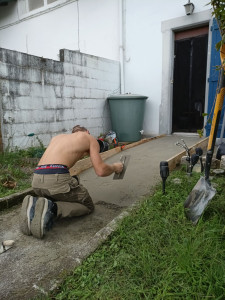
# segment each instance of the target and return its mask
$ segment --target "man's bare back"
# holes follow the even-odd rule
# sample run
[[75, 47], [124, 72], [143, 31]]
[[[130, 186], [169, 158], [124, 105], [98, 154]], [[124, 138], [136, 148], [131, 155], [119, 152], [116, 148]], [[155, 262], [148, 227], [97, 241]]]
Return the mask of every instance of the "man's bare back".
[[94, 137], [90, 135], [88, 131], [84, 132], [80, 131], [70, 134], [63, 134], [53, 137], [50, 143], [42, 157], [39, 162], [39, 165], [56, 164], [61, 164], [66, 166], [70, 168], [80, 159], [85, 155], [89, 154], [95, 171], [98, 176], [108, 176], [114, 172], [119, 173], [122, 171], [123, 167], [122, 163], [115, 163], [110, 165], [103, 162], [99, 153], [99, 145], [97, 141]]
[[70, 176], [68, 169], [72, 167], [75, 163], [85, 155], [90, 153], [90, 158], [94, 168], [95, 172], [98, 176], [106, 176], [110, 175], [114, 172], [119, 173], [123, 171], [123, 164], [119, 162], [111, 164], [106, 164], [102, 159], [99, 153], [100, 149], [98, 142], [89, 132], [86, 128], [76, 124], [72, 130], [72, 134], [63, 134], [53, 137], [45, 152], [39, 162], [39, 165], [35, 168], [32, 180], [32, 187], [36, 196], [28, 195], [23, 200], [20, 218], [20, 229], [26, 235], [32, 235], [37, 238], [42, 238], [45, 234], [52, 226], [54, 218], [69, 217], [76, 217], [89, 214], [94, 211], [94, 204], [87, 190], [80, 182], [77, 178]]

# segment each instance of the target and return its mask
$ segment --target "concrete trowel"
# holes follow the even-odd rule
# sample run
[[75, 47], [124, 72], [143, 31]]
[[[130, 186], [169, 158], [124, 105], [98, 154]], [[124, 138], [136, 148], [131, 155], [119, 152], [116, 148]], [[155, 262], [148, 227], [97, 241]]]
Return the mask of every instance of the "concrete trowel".
[[123, 165], [123, 169], [121, 173], [115, 173], [113, 177], [113, 180], [119, 179], [123, 179], [125, 173], [129, 162], [130, 156], [131, 155], [123, 155], [120, 157], [120, 161]]

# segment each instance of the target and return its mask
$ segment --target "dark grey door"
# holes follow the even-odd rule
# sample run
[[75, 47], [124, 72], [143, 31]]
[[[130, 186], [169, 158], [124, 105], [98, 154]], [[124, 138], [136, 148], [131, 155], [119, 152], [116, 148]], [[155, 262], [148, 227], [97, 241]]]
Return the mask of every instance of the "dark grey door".
[[173, 91], [172, 130], [174, 132], [180, 131], [181, 132], [197, 132], [198, 129], [202, 129], [204, 120], [202, 114], [204, 112], [205, 98], [206, 71], [207, 61], [208, 34], [205, 34], [181, 39], [175, 41], [174, 66]]

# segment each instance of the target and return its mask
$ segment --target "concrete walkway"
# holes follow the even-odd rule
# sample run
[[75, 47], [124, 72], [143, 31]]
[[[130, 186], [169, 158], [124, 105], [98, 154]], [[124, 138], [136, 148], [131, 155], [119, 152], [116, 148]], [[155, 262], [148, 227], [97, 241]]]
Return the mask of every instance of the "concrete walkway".
[[[123, 180], [113, 180], [113, 175], [103, 178], [97, 177], [92, 167], [81, 174], [81, 182], [88, 190], [93, 199], [96, 208], [94, 213], [88, 216], [71, 219], [66, 219], [56, 222], [52, 230], [50, 230], [43, 240], [39, 240], [32, 237], [25, 236], [19, 231], [18, 224], [18, 217], [21, 205], [16, 206], [9, 210], [0, 213], [0, 241], [11, 239], [15, 240], [15, 246], [0, 256], [0, 299], [14, 300], [25, 299], [30, 299], [33, 297], [47, 292], [55, 287], [64, 273], [71, 270], [76, 266], [96, 248], [111, 232], [114, 228], [118, 219], [123, 217], [124, 213], [134, 203], [150, 193], [152, 187], [161, 180], [159, 170], [159, 163], [163, 160], [167, 160], [180, 153], [182, 149], [175, 145], [175, 142], [180, 140], [182, 136], [170, 135], [152, 140], [146, 143], [124, 151], [123, 154], [129, 154], [131, 157], [126, 173]], [[201, 140], [198, 136], [183, 136], [185, 141], [190, 148]], [[121, 153], [120, 152], [106, 161], [111, 163], [119, 160]]]

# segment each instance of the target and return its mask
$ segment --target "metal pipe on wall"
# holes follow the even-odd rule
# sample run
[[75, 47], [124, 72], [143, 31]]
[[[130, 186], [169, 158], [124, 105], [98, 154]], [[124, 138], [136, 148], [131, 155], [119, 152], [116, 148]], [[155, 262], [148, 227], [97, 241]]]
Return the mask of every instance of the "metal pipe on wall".
[[120, 59], [120, 73], [121, 79], [120, 77], [121, 85], [121, 94], [124, 94], [125, 92], [125, 79], [124, 60], [124, 50], [125, 52], [124, 43], [124, 39], [125, 21], [125, 0], [119, 0], [119, 18], [120, 24], [119, 28], [120, 32], [120, 43], [119, 47]]

